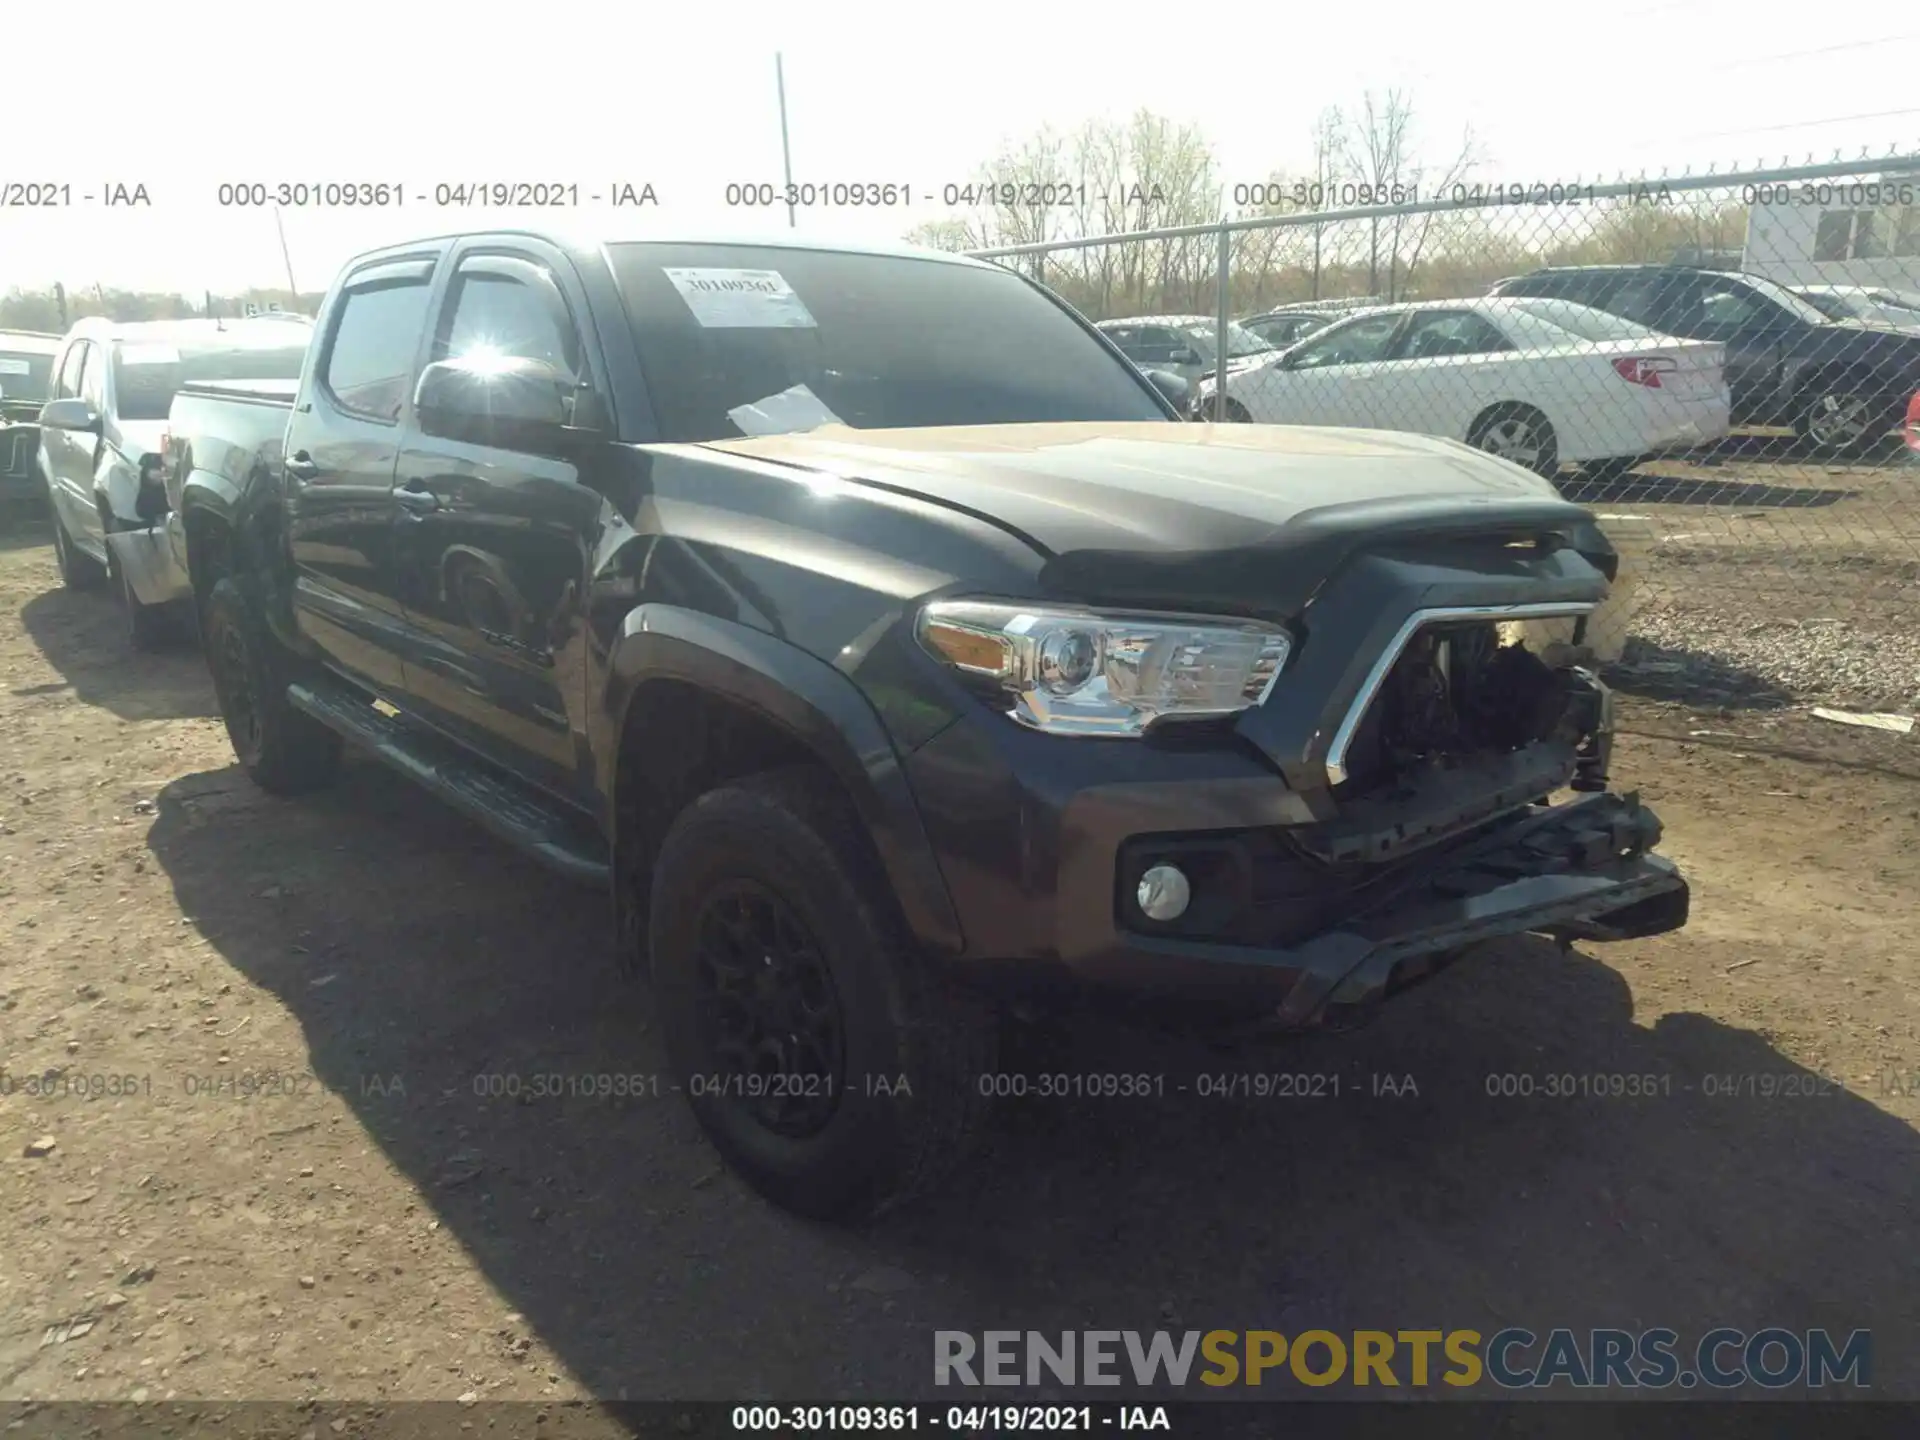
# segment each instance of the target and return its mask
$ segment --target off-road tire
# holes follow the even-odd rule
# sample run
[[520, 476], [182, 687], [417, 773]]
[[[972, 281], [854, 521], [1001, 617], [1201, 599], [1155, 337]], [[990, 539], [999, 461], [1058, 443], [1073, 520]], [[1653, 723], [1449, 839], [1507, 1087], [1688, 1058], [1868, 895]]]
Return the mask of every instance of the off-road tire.
[[291, 706], [287, 698], [288, 667], [286, 655], [234, 577], [218, 579], [202, 606], [201, 619], [207, 657], [224, 720], [238, 760], [257, 784], [273, 794], [294, 795], [321, 788], [331, 782], [338, 770], [343, 745], [338, 734]]
[[52, 508], [53, 542], [56, 561], [61, 579], [66, 588], [77, 590], [92, 590], [100, 588], [105, 580], [105, 572], [98, 562], [83, 553], [75, 546], [57, 509]]
[[[960, 1163], [986, 1120], [997, 1030], [991, 1006], [942, 982], [916, 952], [864, 833], [832, 779], [805, 767], [765, 772], [729, 782], [694, 801], [674, 820], [658, 854], [649, 907], [652, 968], [670, 1063], [699, 1123], [732, 1168], [755, 1190], [784, 1209], [815, 1219], [846, 1219], [877, 1213], [921, 1195]], [[717, 887], [745, 880], [778, 897], [825, 962], [837, 1004], [844, 1054], [838, 1105], [818, 1133], [797, 1138], [778, 1134], [705, 1080], [714, 1066], [701, 1035], [700, 954], [703, 914]]]

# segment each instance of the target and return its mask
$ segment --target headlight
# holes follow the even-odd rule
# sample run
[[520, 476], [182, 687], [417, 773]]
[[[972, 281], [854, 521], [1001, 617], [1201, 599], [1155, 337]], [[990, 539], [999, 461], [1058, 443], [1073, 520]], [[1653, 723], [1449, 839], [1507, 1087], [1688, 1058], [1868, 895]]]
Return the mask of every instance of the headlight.
[[994, 684], [1011, 699], [1011, 717], [1036, 729], [1060, 734], [1136, 736], [1158, 721], [1226, 716], [1260, 704], [1271, 691], [1288, 656], [1291, 639], [1283, 629], [1253, 622], [1169, 614], [1111, 613], [986, 601], [932, 603], [921, 611], [917, 629], [923, 645], [964, 674]]

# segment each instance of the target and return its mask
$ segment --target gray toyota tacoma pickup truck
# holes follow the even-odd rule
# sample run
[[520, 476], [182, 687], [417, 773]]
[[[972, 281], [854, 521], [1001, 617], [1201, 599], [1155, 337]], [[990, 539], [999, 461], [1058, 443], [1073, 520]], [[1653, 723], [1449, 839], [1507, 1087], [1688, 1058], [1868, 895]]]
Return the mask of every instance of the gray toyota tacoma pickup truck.
[[1113, 997], [1207, 1024], [1288, 1029], [1353, 1018], [1486, 938], [1527, 932], [1604, 942], [1682, 926], [1689, 898], [1648, 809], [1608, 790], [1609, 695], [1579, 664], [1513, 643], [1514, 621], [1584, 615], [1605, 596], [1617, 559], [1591, 517], [1525, 470], [1449, 441], [1400, 434], [1182, 422], [1159, 388], [1056, 296], [1010, 271], [947, 254], [792, 242], [592, 241], [513, 231], [434, 238], [355, 259], [329, 292], [298, 387], [183, 392], [171, 448], [193, 593], [220, 704], [239, 759], [262, 786], [286, 794], [325, 784], [353, 742], [564, 873], [606, 888], [620, 957], [653, 982], [675, 1084], [730, 1164], [776, 1203], [819, 1217], [868, 1211], [926, 1189], [963, 1153], [993, 1094], [1002, 1015]]

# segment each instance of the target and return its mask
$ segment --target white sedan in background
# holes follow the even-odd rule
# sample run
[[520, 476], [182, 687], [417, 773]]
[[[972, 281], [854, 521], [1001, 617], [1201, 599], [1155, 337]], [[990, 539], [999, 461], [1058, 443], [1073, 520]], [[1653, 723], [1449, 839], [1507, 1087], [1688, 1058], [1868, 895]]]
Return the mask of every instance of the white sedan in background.
[[[1551, 478], [1563, 464], [1577, 464], [1596, 475], [1620, 473], [1653, 454], [1715, 442], [1729, 431], [1730, 401], [1722, 344], [1653, 334], [1637, 323], [1571, 302], [1539, 298], [1493, 297], [1388, 305], [1355, 313], [1258, 365], [1227, 378], [1227, 418], [1237, 421], [1413, 431], [1461, 440]], [[1200, 386], [1199, 413], [1211, 419], [1214, 381]]]

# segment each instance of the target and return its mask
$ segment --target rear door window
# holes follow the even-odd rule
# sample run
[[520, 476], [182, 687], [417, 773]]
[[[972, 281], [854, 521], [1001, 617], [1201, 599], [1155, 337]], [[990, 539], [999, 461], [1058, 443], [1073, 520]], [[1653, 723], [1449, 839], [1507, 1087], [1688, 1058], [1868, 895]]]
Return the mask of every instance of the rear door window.
[[427, 321], [430, 285], [426, 277], [397, 279], [350, 290], [340, 303], [342, 308], [329, 343], [322, 382], [336, 404], [345, 411], [385, 423], [395, 423], [406, 407], [415, 363]]

